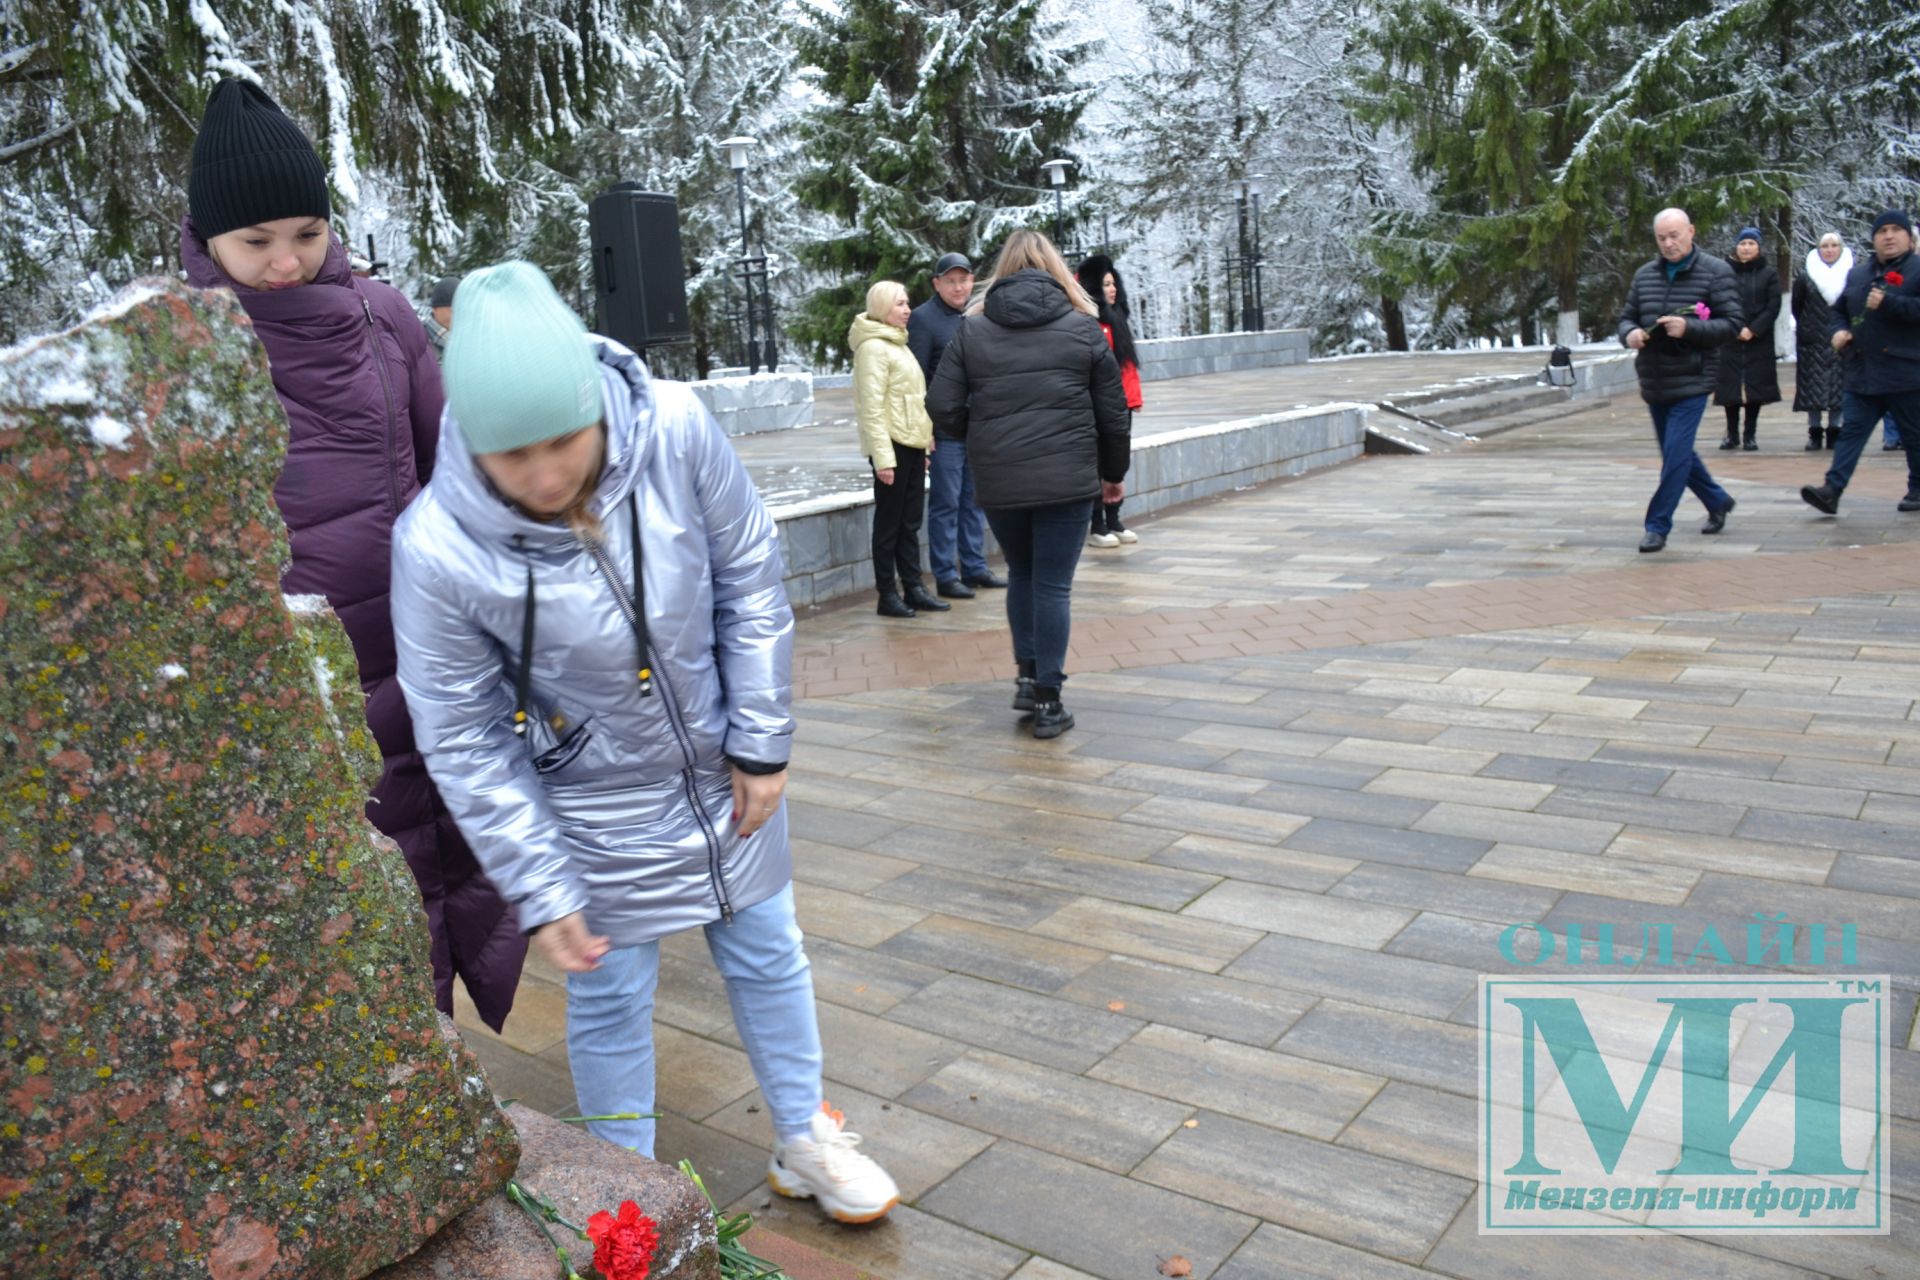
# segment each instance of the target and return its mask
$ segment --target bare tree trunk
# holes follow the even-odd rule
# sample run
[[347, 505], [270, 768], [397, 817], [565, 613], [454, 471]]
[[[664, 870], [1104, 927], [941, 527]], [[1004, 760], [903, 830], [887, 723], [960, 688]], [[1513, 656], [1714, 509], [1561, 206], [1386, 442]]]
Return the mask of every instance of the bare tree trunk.
[[1380, 301], [1383, 323], [1386, 331], [1388, 350], [1404, 353], [1409, 350], [1404, 314], [1401, 304], [1397, 298], [1382, 294]]

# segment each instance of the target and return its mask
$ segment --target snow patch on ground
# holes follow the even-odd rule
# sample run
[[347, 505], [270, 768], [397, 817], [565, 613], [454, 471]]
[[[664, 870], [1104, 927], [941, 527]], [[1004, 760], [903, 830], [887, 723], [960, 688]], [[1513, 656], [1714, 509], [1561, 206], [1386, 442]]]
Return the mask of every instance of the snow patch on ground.
[[188, 673], [185, 667], [177, 663], [170, 662], [161, 665], [158, 669], [158, 673], [163, 679], [171, 681], [185, 678]]

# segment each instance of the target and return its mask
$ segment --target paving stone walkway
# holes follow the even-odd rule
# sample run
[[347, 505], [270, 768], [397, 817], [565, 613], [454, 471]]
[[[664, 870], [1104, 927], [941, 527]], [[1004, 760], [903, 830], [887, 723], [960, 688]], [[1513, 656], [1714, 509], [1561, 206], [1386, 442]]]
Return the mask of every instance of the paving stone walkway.
[[[1870, 453], [1838, 519], [1819, 519], [1794, 493], [1820, 471], [1785, 412], [1763, 417], [1764, 453], [1706, 456], [1740, 505], [1722, 538], [1700, 538], [1691, 504], [1663, 556], [1636, 555], [1653, 446], [1641, 406], [1621, 399], [1445, 457], [1379, 457], [1140, 522], [1137, 547], [1088, 552], [1077, 584], [1072, 733], [1047, 744], [1024, 737], [1007, 705], [1005, 634], [991, 596], [940, 618], [884, 623], [862, 602], [802, 618], [798, 749], [790, 788], [800, 909], [813, 960], [833, 1099], [900, 1180], [907, 1201], [884, 1225], [849, 1231], [768, 1193], [761, 1181], [769, 1132], [723, 994], [696, 934], [666, 943], [658, 1011], [662, 1158], [692, 1157], [718, 1198], [870, 1276], [912, 1280], [1146, 1278], [1175, 1253], [1200, 1277], [1496, 1280], [1581, 1273], [1740, 1279], [1920, 1276], [1920, 1045], [1912, 1023], [1920, 976], [1920, 518], [1894, 512], [1905, 478], [1900, 456]], [[1475, 1231], [1476, 976], [1510, 971], [1495, 942], [1511, 921], [1713, 924], [1731, 938], [1759, 911], [1861, 926], [1859, 971], [1894, 974], [1892, 1237], [1482, 1237]], [[536, 964], [503, 1038], [462, 1019], [501, 1093], [569, 1113], [560, 982]]]

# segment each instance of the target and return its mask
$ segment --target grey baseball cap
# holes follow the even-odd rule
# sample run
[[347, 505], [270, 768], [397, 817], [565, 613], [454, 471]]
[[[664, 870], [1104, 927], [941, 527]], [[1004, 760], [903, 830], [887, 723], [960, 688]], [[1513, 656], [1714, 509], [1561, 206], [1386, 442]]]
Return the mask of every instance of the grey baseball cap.
[[960, 269], [972, 272], [971, 263], [964, 254], [950, 252], [941, 256], [934, 265], [933, 276], [937, 278], [952, 270]]

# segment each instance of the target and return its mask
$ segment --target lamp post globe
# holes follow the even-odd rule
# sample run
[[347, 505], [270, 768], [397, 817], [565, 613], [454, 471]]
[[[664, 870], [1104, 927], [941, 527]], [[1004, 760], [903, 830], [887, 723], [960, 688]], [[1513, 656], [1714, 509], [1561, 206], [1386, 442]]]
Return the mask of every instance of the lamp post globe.
[[1072, 161], [1056, 158], [1043, 162], [1041, 167], [1047, 174], [1049, 183], [1054, 190], [1056, 205], [1054, 236], [1056, 247], [1062, 247], [1063, 233], [1063, 189], [1067, 180], [1067, 170], [1074, 166]]

